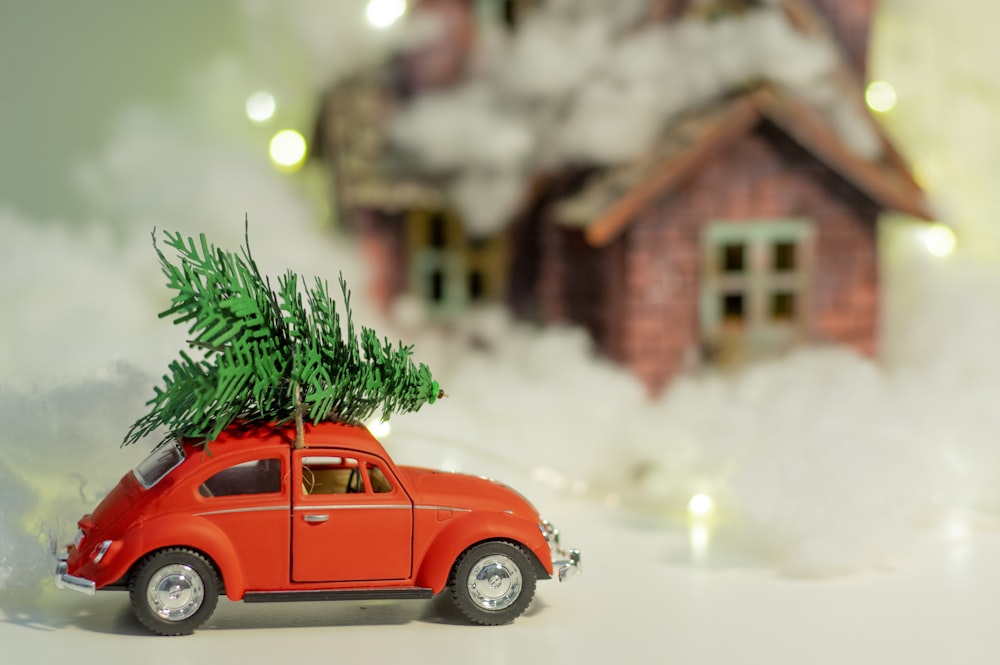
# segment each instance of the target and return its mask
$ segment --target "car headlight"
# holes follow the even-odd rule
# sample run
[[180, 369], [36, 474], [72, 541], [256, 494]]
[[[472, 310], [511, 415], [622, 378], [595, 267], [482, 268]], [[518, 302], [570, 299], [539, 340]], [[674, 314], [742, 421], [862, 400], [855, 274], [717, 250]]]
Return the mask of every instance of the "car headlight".
[[559, 530], [554, 527], [548, 520], [543, 519], [538, 525], [539, 528], [546, 540], [549, 544], [550, 548], [557, 549], [560, 543], [560, 535]]

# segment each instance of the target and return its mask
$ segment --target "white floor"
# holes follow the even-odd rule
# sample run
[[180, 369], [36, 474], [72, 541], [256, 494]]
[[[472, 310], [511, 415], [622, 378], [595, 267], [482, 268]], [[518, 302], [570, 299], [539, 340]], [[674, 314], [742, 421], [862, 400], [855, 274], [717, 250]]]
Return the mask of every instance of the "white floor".
[[48, 589], [35, 609], [0, 622], [0, 663], [132, 663], [174, 665], [205, 663], [291, 663], [300, 664], [425, 662], [494, 664], [507, 663], [709, 663], [817, 665], [827, 663], [971, 664], [1000, 662], [997, 591], [1000, 587], [1000, 533], [975, 533], [962, 546], [931, 534], [895, 569], [819, 581], [782, 578], [763, 566], [692, 564], [687, 533], [620, 510], [612, 510], [566, 499], [546, 509], [563, 530], [565, 543], [583, 548], [585, 574], [566, 583], [542, 582], [530, 611], [509, 627], [473, 628], [448, 617], [438, 602], [314, 603], [246, 605], [223, 600], [211, 621], [191, 637], [165, 638], [148, 635], [132, 617], [125, 593], [109, 592], [92, 597]]

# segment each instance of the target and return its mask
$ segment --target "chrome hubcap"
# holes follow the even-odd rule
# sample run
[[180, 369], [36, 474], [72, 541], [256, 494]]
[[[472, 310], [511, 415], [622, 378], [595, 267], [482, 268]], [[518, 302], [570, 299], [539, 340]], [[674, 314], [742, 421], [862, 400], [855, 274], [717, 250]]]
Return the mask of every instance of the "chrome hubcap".
[[512, 605], [517, 599], [520, 594], [523, 582], [521, 572], [517, 565], [509, 557], [502, 555], [491, 555], [478, 561], [469, 574], [467, 584], [471, 598], [479, 606], [488, 610], [502, 610]]
[[180, 621], [190, 617], [200, 608], [204, 599], [204, 585], [200, 576], [192, 567], [181, 564], [171, 564], [160, 569], [152, 576], [147, 587], [147, 598], [150, 608], [161, 618], [168, 621]]

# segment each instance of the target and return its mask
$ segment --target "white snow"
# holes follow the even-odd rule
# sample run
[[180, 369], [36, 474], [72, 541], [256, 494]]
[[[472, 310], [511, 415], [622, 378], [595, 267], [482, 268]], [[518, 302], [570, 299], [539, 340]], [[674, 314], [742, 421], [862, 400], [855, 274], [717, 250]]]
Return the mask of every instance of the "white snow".
[[[471, 80], [453, 89], [421, 95], [394, 120], [393, 136], [398, 145], [414, 155], [426, 171], [449, 175], [452, 198], [473, 232], [486, 234], [502, 227], [519, 206], [532, 173], [568, 163], [617, 164], [643, 154], [675, 116], [752, 82], [764, 79], [793, 92], [826, 115], [847, 146], [868, 160], [881, 154], [880, 138], [858, 102], [843, 95], [835, 81], [838, 56], [833, 44], [805, 36], [792, 27], [780, 9], [763, 7], [717, 20], [690, 19], [636, 30], [634, 19], [642, 3], [554, 3], [527, 16], [512, 37], [485, 31]], [[478, 184], [489, 177], [503, 184], [489, 189]]]

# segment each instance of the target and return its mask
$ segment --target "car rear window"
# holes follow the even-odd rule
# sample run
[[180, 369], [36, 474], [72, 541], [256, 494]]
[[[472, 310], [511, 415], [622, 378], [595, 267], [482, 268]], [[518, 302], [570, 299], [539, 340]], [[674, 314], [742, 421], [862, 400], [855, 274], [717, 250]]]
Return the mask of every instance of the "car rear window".
[[176, 442], [168, 442], [156, 448], [144, 461], [137, 465], [133, 471], [136, 478], [145, 489], [151, 488], [184, 460], [184, 452]]

